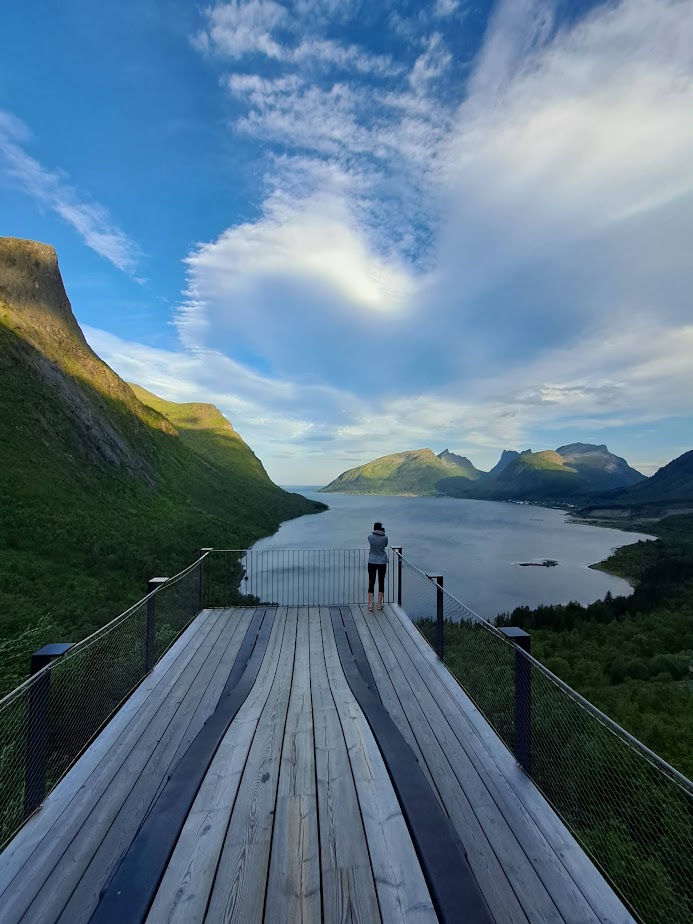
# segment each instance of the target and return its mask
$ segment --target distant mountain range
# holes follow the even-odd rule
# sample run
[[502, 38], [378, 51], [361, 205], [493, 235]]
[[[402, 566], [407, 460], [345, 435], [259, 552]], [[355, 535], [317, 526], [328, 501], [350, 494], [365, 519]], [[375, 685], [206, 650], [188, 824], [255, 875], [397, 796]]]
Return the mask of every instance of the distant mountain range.
[[647, 482], [647, 478], [603, 445], [573, 443], [556, 449], [537, 452], [504, 450], [497, 464], [488, 472], [479, 471], [468, 459], [445, 450], [437, 455], [429, 448], [392, 454], [347, 471], [321, 490], [339, 493], [445, 495], [471, 498], [568, 502], [581, 502], [608, 491], [634, 489]]

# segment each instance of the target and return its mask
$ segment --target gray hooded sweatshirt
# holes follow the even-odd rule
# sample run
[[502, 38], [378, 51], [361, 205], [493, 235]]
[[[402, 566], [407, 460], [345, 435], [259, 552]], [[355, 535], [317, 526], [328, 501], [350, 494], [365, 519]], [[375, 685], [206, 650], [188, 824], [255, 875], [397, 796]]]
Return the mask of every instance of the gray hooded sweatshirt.
[[385, 549], [388, 544], [388, 539], [384, 531], [377, 530], [371, 533], [368, 537], [370, 547], [368, 564], [387, 564], [388, 558]]

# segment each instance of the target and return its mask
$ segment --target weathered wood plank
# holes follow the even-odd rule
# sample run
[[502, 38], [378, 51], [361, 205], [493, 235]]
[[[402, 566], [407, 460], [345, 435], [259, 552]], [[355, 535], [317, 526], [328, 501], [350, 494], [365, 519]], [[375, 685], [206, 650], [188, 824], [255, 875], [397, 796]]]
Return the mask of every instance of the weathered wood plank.
[[509, 807], [512, 818], [525, 819], [521, 830], [537, 832], [539, 841], [545, 839], [599, 920], [605, 924], [634, 924], [633, 918], [582, 849], [568, 829], [532, 782], [517, 764], [516, 760], [445, 666], [440, 662], [401, 608], [393, 606], [386, 607], [387, 615], [399, 631], [399, 636], [413, 654], [428, 666], [422, 673], [434, 687], [443, 711], [449, 714], [452, 725], [457, 727], [460, 715], [469, 730], [468, 741], [475, 746], [479, 763], [487, 768], [489, 774], [499, 787], [499, 804]]
[[320, 612], [324, 654], [327, 673], [346, 743], [366, 835], [379, 903], [381, 917], [384, 924], [432, 924], [438, 920], [413, 843], [381, 754], [367, 721], [353, 695], [345, 677], [337, 651], [329, 609], [321, 608]]
[[[472, 871], [495, 919], [498, 924], [511, 924], [528, 921], [522, 903], [509, 880], [503, 857], [498, 856], [486, 827], [484, 813], [475, 802], [475, 795], [479, 789], [477, 780], [473, 781], [470, 792], [466, 784], [462, 787], [452, 765], [455, 755], [448, 752], [445, 739], [439, 740], [432, 725], [430, 703], [424, 703], [410, 685], [407, 675], [406, 664], [392, 648], [385, 618], [382, 613], [374, 614], [365, 612], [365, 621], [380, 651], [386, 668], [401, 700], [412, 728], [426, 757], [431, 773], [436, 781], [446, 810], [465, 848]], [[516, 846], [509, 848], [515, 863], [524, 859]], [[490, 824], [496, 824], [499, 814], [491, 809]], [[512, 833], [505, 827], [497, 835], [512, 838]], [[433, 712], [438, 710], [434, 703]]]
[[350, 921], [372, 924], [381, 920], [365, 834], [343, 732], [330, 688], [324, 657], [319, 611], [310, 608], [310, 647], [313, 717], [315, 747], [323, 906], [323, 920], [328, 924], [345, 924]]
[[408, 718], [383, 661], [382, 655], [376, 642], [365, 620], [364, 615], [366, 608], [360, 605], [352, 605], [350, 609], [360, 636], [383, 704], [398, 726], [403, 736], [416, 755], [418, 762], [439, 802], [443, 805], [442, 799], [428, 767], [425, 757], [411, 728]]
[[[128, 849], [143, 819], [175, 766], [176, 756], [185, 752], [213, 710], [249, 623], [252, 610], [238, 620], [220, 617], [221, 629], [219, 636], [209, 647], [208, 655], [175, 716], [175, 722], [171, 722], [143, 773], [135, 779], [127, 796], [118, 810], [107, 833], [97, 832], [80, 846], [80, 855], [88, 855], [93, 851], [92, 857], [58, 920], [59, 924], [86, 924], [98, 903], [100, 892], [120, 859]], [[103, 839], [94, 852], [91, 844], [98, 842], [99, 833]], [[220, 668], [227, 652], [230, 658]]]
[[206, 623], [212, 618], [212, 610], [204, 610], [174, 643], [161, 660], [126, 701], [87, 750], [80, 760], [46, 798], [39, 812], [32, 816], [0, 855], [0, 896], [19, 872], [24, 868], [35, 849], [49, 838], [53, 826], [87, 782], [94, 770], [100, 768], [106, 754], [126, 732], [131, 732], [136, 715], [142, 715], [144, 711], [151, 711], [157, 702], [156, 688], [166, 679], [173, 681], [183, 668], [190, 645], [194, 637], [203, 637]]
[[[54, 819], [53, 824], [9, 884], [2, 898], [4, 912], [8, 922], [21, 919], [32, 901], [40, 892], [56, 865], [89, 818], [101, 798], [113, 784], [116, 775], [134, 763], [141, 768], [158, 741], [147, 733], [151, 725], [159, 721], [162, 714], [172, 716], [178, 707], [176, 691], [185, 689], [205, 658], [200, 652], [208, 637], [218, 631], [218, 614], [214, 613], [200, 632], [191, 638], [175, 670], [168, 671], [145, 702], [79, 788], [70, 803], [63, 806], [60, 815]], [[147, 752], [142, 747], [149, 742]]]
[[295, 654], [297, 619], [297, 608], [290, 608], [286, 617], [286, 627], [275, 681], [259, 721], [241, 781], [214, 883], [206, 919], [217, 924], [262, 924], [281, 755]]
[[282, 752], [264, 919], [265, 924], [310, 924], [321, 921], [320, 866], [312, 709], [309, 641], [309, 613], [307, 607], [298, 610], [298, 625], [294, 671]]
[[[42, 865], [39, 873], [45, 877], [37, 893], [24, 913], [33, 924], [56, 921], [58, 917], [110, 827], [124, 801], [144, 772], [146, 777], [150, 776], [146, 769], [152, 760], [158, 770], [161, 755], [175, 738], [178, 727], [177, 719], [191, 701], [188, 695], [204, 668], [210, 652], [226, 623], [218, 618], [165, 699], [126, 758], [119, 766], [106, 787], [102, 787], [100, 778], [96, 780], [95, 790], [86, 794], [90, 809], [89, 813], [79, 812], [80, 825], [74, 827], [68, 840], [62, 832], [56, 842], [60, 854], [50, 870]], [[25, 896], [17, 896], [19, 905], [25, 905]], [[14, 913], [14, 901], [11, 906]]]
[[250, 693], [220, 745], [184, 826], [147, 918], [150, 924], [199, 924], [204, 921], [217, 867], [242, 776], [259, 720], [275, 681], [286, 624], [286, 609], [279, 609], [275, 617], [270, 637], [260, 670]]

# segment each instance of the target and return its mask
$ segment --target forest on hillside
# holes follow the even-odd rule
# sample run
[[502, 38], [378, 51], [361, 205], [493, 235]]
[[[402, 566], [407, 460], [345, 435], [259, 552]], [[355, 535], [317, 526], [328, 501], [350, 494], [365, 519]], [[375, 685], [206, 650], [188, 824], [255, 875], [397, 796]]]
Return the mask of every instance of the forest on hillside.
[[532, 654], [562, 679], [688, 777], [693, 777], [693, 550], [693, 514], [670, 517], [646, 528], [660, 537], [654, 542], [640, 542], [620, 548], [604, 564], [605, 569], [630, 580], [635, 586], [632, 596], [607, 597], [585, 607], [577, 603], [533, 608], [521, 607], [499, 618], [496, 624], [520, 626], [532, 634]]

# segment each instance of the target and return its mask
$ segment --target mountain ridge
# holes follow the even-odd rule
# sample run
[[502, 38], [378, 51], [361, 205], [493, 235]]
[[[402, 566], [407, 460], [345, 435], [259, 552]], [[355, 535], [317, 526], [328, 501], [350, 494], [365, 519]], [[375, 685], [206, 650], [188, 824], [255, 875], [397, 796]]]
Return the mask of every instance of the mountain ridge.
[[259, 459], [216, 409], [196, 427], [189, 419], [189, 407], [150, 398], [159, 410], [139, 400], [134, 390], [91, 350], [73, 314], [53, 248], [34, 242], [0, 238], [0, 609], [0, 630], [20, 674], [0, 676], [0, 688], [14, 685], [23, 675], [29, 652], [44, 643], [82, 637], [141, 597], [148, 579], [155, 574], [174, 574], [190, 562], [201, 547], [245, 548], [259, 538], [274, 532], [282, 521], [325, 507], [273, 485]]
[[[441, 494], [469, 498], [485, 499], [548, 500], [554, 501], [571, 499], [607, 489], [633, 485], [646, 478], [623, 459], [609, 452], [605, 445], [575, 442], [554, 450], [530, 451], [503, 450], [498, 462], [488, 473], [476, 469], [467, 457], [455, 454], [446, 449], [437, 456], [430, 449], [396, 453], [348, 470], [321, 489], [326, 493], [345, 491], [349, 493], [406, 493]], [[400, 477], [401, 462], [394, 460], [406, 460], [410, 470], [406, 482]], [[413, 470], [422, 457], [426, 453], [426, 474]], [[391, 460], [398, 471], [396, 477], [382, 464]], [[445, 463], [445, 468], [433, 466], [433, 458]], [[453, 459], [459, 470], [451, 468]]]

